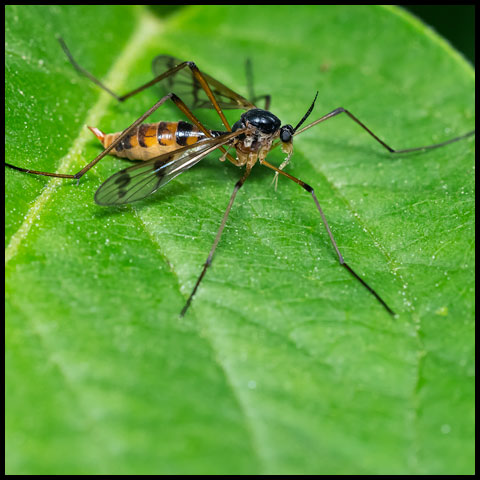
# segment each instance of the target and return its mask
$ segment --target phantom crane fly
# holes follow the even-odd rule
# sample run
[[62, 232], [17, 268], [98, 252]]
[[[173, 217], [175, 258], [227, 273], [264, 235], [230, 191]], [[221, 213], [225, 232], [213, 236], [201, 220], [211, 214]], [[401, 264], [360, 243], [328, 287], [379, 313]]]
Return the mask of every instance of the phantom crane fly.
[[[390, 315], [394, 315], [393, 311], [377, 292], [347, 264], [338, 247], [313, 188], [303, 181], [283, 171], [293, 152], [293, 138], [320, 123], [343, 113], [355, 122], [390, 153], [397, 154], [437, 148], [473, 135], [474, 131], [434, 145], [397, 150], [390, 147], [349, 111], [341, 107], [334, 110], [300, 129], [313, 110], [318, 93], [305, 114], [295, 127], [289, 124], [282, 124], [279, 118], [269, 111], [270, 95], [254, 98], [253, 89], [250, 101], [236, 93], [212, 77], [200, 71], [194, 62], [183, 61], [167, 55], [160, 55], [153, 60], [154, 79], [123, 96], [118, 96], [76, 62], [63, 40], [59, 39], [62, 48], [76, 70], [121, 102], [162, 81], [170, 92], [162, 98], [127, 128], [121, 132], [106, 134], [95, 127], [89, 127], [105, 148], [96, 158], [75, 174], [66, 174], [37, 171], [7, 164], [10, 168], [27, 173], [62, 178], [80, 179], [86, 172], [108, 154], [131, 160], [143, 161], [118, 172], [109, 178], [100, 186], [95, 195], [96, 204], [107, 206], [131, 203], [142, 199], [153, 193], [180, 174], [192, 167], [212, 152], [219, 149], [223, 152], [221, 160], [227, 159], [238, 167], [245, 167], [243, 175], [236, 183], [207, 259], [191, 293], [180, 314], [185, 314], [212, 260], [237, 193], [248, 177], [254, 165], [258, 163], [275, 171], [275, 182], [280, 174], [295, 182], [311, 195], [341, 266], [368, 290]], [[147, 118], [170, 99], [190, 121], [143, 123]], [[207, 129], [191, 111], [198, 108], [214, 108], [226, 129], [221, 131]], [[267, 154], [278, 145], [287, 156], [278, 168], [266, 161]], [[241, 109], [245, 110], [238, 121], [231, 127], [222, 110], [226, 109]], [[265, 99], [265, 109], [258, 108], [255, 103], [261, 99]], [[228, 153], [228, 148], [235, 152], [234, 156]]]

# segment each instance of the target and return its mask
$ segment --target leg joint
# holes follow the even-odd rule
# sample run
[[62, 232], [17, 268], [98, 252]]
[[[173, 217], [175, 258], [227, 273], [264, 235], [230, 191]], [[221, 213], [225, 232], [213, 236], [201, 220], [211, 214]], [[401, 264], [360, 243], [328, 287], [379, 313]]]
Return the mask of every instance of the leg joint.
[[236, 184], [235, 185], [234, 190], [238, 191], [242, 186], [244, 182], [243, 177], [242, 179], [238, 180]]
[[309, 185], [303, 182], [303, 183], [302, 187], [308, 192], [312, 194], [314, 193], [314, 188]]

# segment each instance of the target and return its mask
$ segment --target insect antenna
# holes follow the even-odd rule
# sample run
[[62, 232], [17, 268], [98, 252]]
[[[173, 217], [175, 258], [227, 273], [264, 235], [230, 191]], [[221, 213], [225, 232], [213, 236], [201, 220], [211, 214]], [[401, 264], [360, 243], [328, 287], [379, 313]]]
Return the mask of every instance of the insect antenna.
[[311, 113], [314, 107], [315, 102], [318, 96], [318, 92], [319, 94], [318, 90], [313, 101], [311, 105], [301, 120], [293, 130], [295, 132], [297, 131], [299, 127], [303, 124]]

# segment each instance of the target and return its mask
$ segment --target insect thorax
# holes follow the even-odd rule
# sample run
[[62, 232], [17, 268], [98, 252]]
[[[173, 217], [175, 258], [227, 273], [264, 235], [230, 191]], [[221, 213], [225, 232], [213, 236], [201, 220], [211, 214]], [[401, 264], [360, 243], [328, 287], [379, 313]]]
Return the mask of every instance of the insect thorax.
[[242, 114], [241, 119], [233, 125], [232, 131], [247, 127], [248, 131], [237, 138], [234, 144], [237, 151], [237, 158], [241, 166], [247, 163], [253, 165], [258, 159], [263, 160], [270, 150], [274, 139], [278, 138], [281, 121], [275, 115], [268, 111], [259, 109], [252, 109]]

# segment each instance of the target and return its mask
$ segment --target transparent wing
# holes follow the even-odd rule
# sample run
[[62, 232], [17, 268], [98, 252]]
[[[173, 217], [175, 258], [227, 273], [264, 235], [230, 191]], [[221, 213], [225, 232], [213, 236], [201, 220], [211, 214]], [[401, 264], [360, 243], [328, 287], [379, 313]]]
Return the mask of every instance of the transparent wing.
[[[214, 108], [208, 97], [198, 81], [189, 68], [184, 68], [168, 76], [159, 85], [164, 89], [166, 93], [172, 92], [176, 94], [192, 109], [199, 108]], [[202, 71], [202, 74], [209, 85], [219, 104], [222, 109], [250, 109], [256, 107], [252, 103]], [[166, 55], [159, 55], [152, 61], [152, 69], [155, 76], [163, 74], [169, 70], [184, 62], [174, 57]]]
[[242, 129], [219, 137], [199, 142], [191, 146], [184, 147], [174, 151], [161, 155], [143, 163], [121, 170], [109, 178], [100, 186], [95, 195], [95, 202], [100, 205], [120, 205], [134, 202], [140, 200], [153, 193], [181, 173], [193, 166], [217, 148], [227, 143], [232, 139], [246, 130]]

